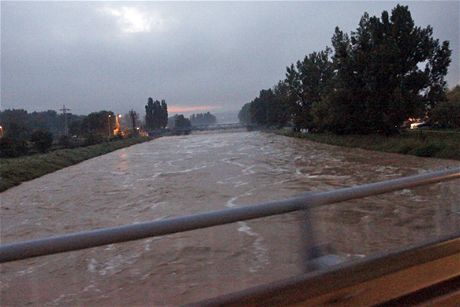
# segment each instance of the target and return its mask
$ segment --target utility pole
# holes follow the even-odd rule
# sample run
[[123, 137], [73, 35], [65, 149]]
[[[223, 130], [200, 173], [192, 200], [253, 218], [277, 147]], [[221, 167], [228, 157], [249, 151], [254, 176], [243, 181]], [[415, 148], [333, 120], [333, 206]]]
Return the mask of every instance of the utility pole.
[[62, 111], [62, 113], [64, 117], [64, 135], [67, 136], [68, 136], [68, 128], [67, 115], [67, 111], [69, 111], [71, 110], [65, 107], [67, 106], [63, 105], [63, 108], [58, 110]]

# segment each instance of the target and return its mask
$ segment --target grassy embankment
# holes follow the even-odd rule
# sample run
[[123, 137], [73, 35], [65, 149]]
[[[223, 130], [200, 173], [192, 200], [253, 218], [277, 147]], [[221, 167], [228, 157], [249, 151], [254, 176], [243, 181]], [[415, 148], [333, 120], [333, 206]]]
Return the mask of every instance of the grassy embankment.
[[150, 140], [148, 137], [140, 137], [102, 143], [85, 147], [81, 147], [70, 149], [63, 149], [57, 150], [43, 154], [38, 154], [14, 158], [4, 158], [0, 159], [0, 192], [24, 182], [78, 163], [91, 158], [105, 154], [118, 149]]
[[303, 138], [316, 142], [348, 147], [356, 147], [371, 150], [413, 155], [424, 157], [430, 157], [460, 160], [460, 132], [456, 131], [417, 130], [406, 131], [398, 135], [388, 137], [381, 135], [339, 135], [324, 133], [313, 133], [307, 134], [301, 133], [297, 133], [283, 129], [277, 133], [288, 136]]

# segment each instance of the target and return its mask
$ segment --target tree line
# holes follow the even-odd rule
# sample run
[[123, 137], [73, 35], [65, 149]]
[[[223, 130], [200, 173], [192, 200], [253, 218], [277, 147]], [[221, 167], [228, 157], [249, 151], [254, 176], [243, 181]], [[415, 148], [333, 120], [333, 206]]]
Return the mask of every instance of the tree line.
[[[144, 123], [137, 112], [132, 109], [121, 118], [113, 112], [105, 110], [89, 113], [88, 115], [60, 114], [53, 110], [41, 112], [28, 112], [22, 109], [8, 109], [0, 112], [0, 157], [15, 157], [32, 153], [48, 151], [54, 143], [58, 148], [67, 147], [65, 148], [90, 145], [127, 136], [137, 136], [141, 130], [163, 134], [168, 122], [168, 108], [165, 100], [153, 100], [150, 96], [145, 107]], [[169, 126], [181, 133], [190, 132], [192, 124], [211, 124], [216, 122], [216, 117], [208, 112], [200, 114], [193, 114], [189, 120], [182, 115], [177, 115], [169, 119]], [[69, 135], [65, 135], [65, 117], [67, 122]], [[120, 126], [121, 121], [124, 127]]]
[[[54, 142], [61, 147], [73, 147], [91, 145], [103, 141], [115, 126], [115, 114], [111, 111], [104, 111], [94, 112], [87, 115], [77, 115], [69, 113], [65, 114], [59, 114], [55, 111], [51, 110], [40, 112], [28, 112], [22, 109], [8, 109], [0, 112], [0, 124], [2, 128], [2, 135], [0, 141], [0, 157], [15, 157], [31, 153], [40, 152], [45, 152], [50, 149]], [[67, 116], [68, 130], [70, 136], [64, 135], [64, 124], [65, 120], [64, 116]], [[71, 136], [78, 136], [78, 138], [69, 137]]]
[[[59, 114], [53, 110], [38, 112], [34, 111], [30, 113], [22, 109], [7, 109], [0, 112], [1, 137], [0, 142], [0, 157], [14, 157], [37, 152], [45, 152], [50, 149], [53, 143], [60, 147], [75, 147], [96, 144], [108, 139], [119, 138], [123, 136], [136, 136], [140, 125], [138, 113], [132, 109], [123, 117], [124, 131], [120, 126], [121, 118], [111, 111], [104, 110], [87, 114], [89, 115]], [[167, 123], [167, 105], [164, 100], [154, 102], [150, 97], [147, 104], [145, 120], [147, 129], [155, 129], [164, 128]], [[65, 135], [64, 121], [67, 121], [69, 135]]]
[[215, 116], [209, 112], [204, 113], [192, 114], [190, 117], [190, 121], [192, 126], [203, 126], [208, 125], [215, 124], [217, 120]]
[[451, 52], [448, 41], [441, 42], [433, 37], [433, 30], [430, 25], [424, 28], [416, 26], [407, 6], [397, 5], [390, 13], [384, 10], [379, 18], [365, 13], [361, 18], [357, 29], [349, 34], [336, 27], [331, 40], [332, 46], [307, 55], [301, 60], [287, 67], [285, 78], [269, 89], [261, 90], [256, 98], [243, 106], [238, 115], [240, 122], [264, 126], [283, 126], [289, 124], [297, 131], [304, 129], [319, 131], [328, 131], [339, 134], [356, 134], [380, 133], [388, 135], [395, 133], [407, 118], [428, 118], [440, 112], [436, 107], [442, 106], [449, 110], [450, 105], [445, 106], [447, 88], [445, 79], [450, 61]]

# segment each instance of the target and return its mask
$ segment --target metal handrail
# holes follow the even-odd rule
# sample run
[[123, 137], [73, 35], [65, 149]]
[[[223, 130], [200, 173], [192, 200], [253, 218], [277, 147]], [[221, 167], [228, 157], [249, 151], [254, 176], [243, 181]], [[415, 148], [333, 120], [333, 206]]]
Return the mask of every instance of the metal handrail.
[[[234, 306], [370, 306], [408, 306], [417, 305], [421, 302], [416, 303], [402, 300], [399, 304], [389, 303], [392, 299], [401, 298], [405, 295], [422, 295], [430, 291], [432, 286], [460, 277], [460, 230], [451, 234], [389, 251], [378, 252], [361, 259], [352, 260], [315, 270], [310, 271], [271, 282], [254, 286], [214, 297], [186, 304], [185, 307]], [[441, 295], [447, 294], [450, 290], [444, 288]], [[436, 306], [444, 306], [439, 301]]]
[[142, 239], [231, 223], [239, 221], [248, 220], [286, 213], [369, 196], [376, 195], [398, 190], [460, 178], [460, 166], [443, 170], [373, 183], [339, 189], [331, 191], [314, 193], [305, 193], [299, 196], [283, 200], [264, 203], [257, 205], [226, 209], [216, 211], [141, 223], [74, 233], [34, 240], [4, 244], [0, 246], [0, 263], [88, 248], [110, 244]]

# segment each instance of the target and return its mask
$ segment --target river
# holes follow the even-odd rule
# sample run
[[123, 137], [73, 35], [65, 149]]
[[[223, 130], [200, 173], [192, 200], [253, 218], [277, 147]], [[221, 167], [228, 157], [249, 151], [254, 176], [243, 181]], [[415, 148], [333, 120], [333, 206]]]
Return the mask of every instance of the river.
[[[422, 158], [332, 146], [260, 132], [230, 132], [216, 134], [206, 133], [175, 137], [165, 137], [123, 149], [95, 158], [28, 182], [1, 193], [1, 242], [5, 243], [73, 232], [161, 219], [285, 198], [307, 191], [321, 191], [415, 174], [448, 166], [460, 166], [458, 161]], [[302, 272], [302, 251], [305, 246], [302, 231], [303, 213], [293, 213], [195, 231], [8, 263], [1, 266], [1, 306], [28, 305], [175, 305], [199, 300], [292, 276]], [[333, 205], [311, 210], [314, 243], [345, 259], [353, 259], [451, 233], [460, 228], [460, 185], [458, 180]]]

